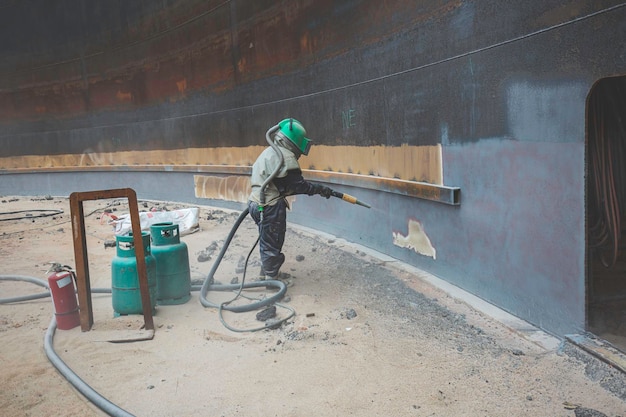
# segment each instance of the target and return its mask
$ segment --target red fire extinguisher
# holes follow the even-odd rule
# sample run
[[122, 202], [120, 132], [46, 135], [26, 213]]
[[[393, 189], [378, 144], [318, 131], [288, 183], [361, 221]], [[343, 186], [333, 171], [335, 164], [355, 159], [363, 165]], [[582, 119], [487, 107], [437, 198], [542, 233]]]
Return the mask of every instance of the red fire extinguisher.
[[63, 330], [68, 330], [78, 326], [80, 322], [79, 310], [76, 297], [75, 288], [75, 273], [68, 265], [63, 266], [57, 263], [53, 263], [49, 270], [48, 281], [54, 306], [57, 328]]

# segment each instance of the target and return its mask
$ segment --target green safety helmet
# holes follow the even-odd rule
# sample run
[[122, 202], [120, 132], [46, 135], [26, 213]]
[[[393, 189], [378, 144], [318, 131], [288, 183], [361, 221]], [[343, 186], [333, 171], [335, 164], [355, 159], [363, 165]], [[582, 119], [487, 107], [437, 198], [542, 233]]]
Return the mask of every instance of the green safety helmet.
[[292, 118], [288, 118], [283, 120], [278, 124], [280, 132], [292, 142], [299, 150], [303, 155], [308, 155], [311, 145], [311, 140], [306, 137], [306, 131], [303, 125], [299, 121]]

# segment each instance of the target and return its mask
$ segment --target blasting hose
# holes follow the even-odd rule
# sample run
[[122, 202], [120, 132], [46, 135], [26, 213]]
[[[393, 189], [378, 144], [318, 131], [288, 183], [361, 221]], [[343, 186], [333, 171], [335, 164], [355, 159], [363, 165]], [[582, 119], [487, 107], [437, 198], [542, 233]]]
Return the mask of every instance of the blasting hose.
[[281, 127], [279, 125], [275, 125], [269, 129], [266, 133], [266, 140], [275, 152], [279, 159], [279, 163], [271, 174], [263, 183], [261, 187], [260, 194], [260, 200], [259, 209], [261, 212], [261, 219], [262, 217], [262, 212], [266, 202], [265, 199], [265, 190], [269, 183], [277, 176], [281, 169], [284, 163], [284, 158], [282, 153], [279, 148], [272, 139], [271, 135]]
[[[223, 309], [234, 312], [245, 312], [254, 310], [269, 305], [274, 304], [283, 297], [287, 289], [286, 285], [282, 282], [278, 280], [268, 280], [245, 283], [245, 269], [242, 284], [214, 284], [214, 276], [236, 232], [240, 225], [249, 213], [249, 208], [245, 208], [240, 214], [229, 234], [218, 256], [200, 290], [200, 303], [205, 307], [209, 307]], [[271, 174], [263, 183], [261, 187], [259, 208], [260, 214], [260, 227], [263, 227], [263, 211], [265, 204], [265, 190], [269, 184], [279, 173], [284, 163], [284, 158], [281, 151], [272, 138], [272, 134], [277, 131], [281, 126], [275, 125], [266, 131], [266, 140], [275, 152], [279, 159], [279, 163]], [[278, 288], [278, 292], [271, 297], [256, 302], [251, 304], [239, 306], [230, 306], [229, 304], [236, 299], [244, 288], [256, 288], [259, 287], [274, 287]], [[228, 291], [239, 290], [239, 292], [233, 300], [218, 305], [210, 302], [206, 297], [209, 290], [220, 291]], [[336, 191], [332, 191], [332, 195], [348, 202], [370, 208], [369, 205], [356, 199], [355, 197], [342, 193]], [[290, 316], [282, 321], [284, 321], [295, 315], [294, 311]], [[258, 242], [258, 238], [250, 252], [250, 254]]]
[[[284, 295], [287, 289], [286, 285], [282, 282], [277, 280], [269, 280], [238, 284], [214, 284], [214, 276], [234, 236], [237, 229], [249, 213], [248, 207], [239, 216], [228, 236], [216, 260], [211, 269], [200, 290], [200, 302], [205, 307], [222, 308], [234, 312], [242, 312], [251, 311], [273, 303], [281, 299]], [[261, 300], [256, 303], [240, 306], [217, 305], [207, 300], [206, 295], [209, 290], [222, 291], [230, 291], [245, 288], [268, 287], [268, 286], [277, 287], [279, 291], [271, 297]]]
[[[278, 280], [272, 280], [256, 281], [249, 283], [245, 283], [245, 268], [241, 284], [214, 284], [214, 276], [235, 234], [240, 225], [249, 213], [249, 208], [245, 208], [240, 214], [229, 234], [218, 256], [200, 290], [199, 300], [201, 304], [205, 307], [219, 308], [221, 321], [230, 331], [242, 331], [233, 328], [227, 325], [222, 316], [222, 310], [234, 312], [246, 312], [255, 310], [268, 305], [275, 304], [282, 299], [288, 287], [282, 282]], [[259, 208], [260, 214], [260, 227], [263, 227], [263, 211], [266, 203], [265, 198], [265, 190], [269, 184], [279, 173], [284, 163], [284, 157], [278, 146], [273, 141], [271, 135], [279, 129], [280, 125], [275, 125], [266, 132], [266, 140], [275, 152], [280, 161], [274, 170], [263, 183], [261, 187]], [[257, 300], [250, 304], [235, 306], [229, 305], [239, 297], [243, 289], [257, 288], [259, 287], [276, 287], [279, 291], [272, 296], [265, 299]], [[209, 290], [218, 291], [233, 291], [238, 290], [237, 295], [231, 300], [218, 305], [210, 302], [206, 297]], [[291, 311], [291, 315], [273, 324], [276, 326], [289, 319], [295, 315], [295, 311], [289, 307], [281, 306]], [[246, 259], [246, 267], [250, 255], [258, 243], [258, 238]], [[265, 329], [268, 327], [260, 327], [260, 328], [245, 330], [246, 331], [256, 331]]]
[[0, 299], [0, 304], [6, 304], [33, 300], [43, 298], [50, 297], [49, 286], [47, 282], [43, 280], [34, 277], [18, 275], [0, 275], [0, 280], [11, 281], [15, 281], [28, 282], [46, 288], [47, 292], [17, 297]]
[[[68, 367], [55, 351], [53, 347], [53, 340], [57, 325], [55, 316], [53, 315], [45, 335], [44, 342], [44, 349], [47, 357], [52, 364], [65, 378], [72, 385], [91, 402], [110, 416], [117, 417], [132, 417], [134, 416], [108, 400], [97, 392]], [[28, 282], [49, 289], [48, 283], [46, 281], [33, 277], [17, 275], [0, 275], [0, 280]], [[5, 304], [50, 297], [51, 292], [43, 293], [5, 299], [0, 299], [0, 304]], [[92, 292], [103, 293], [110, 293], [111, 289], [92, 289]]]
[[[249, 283], [245, 283], [246, 268], [244, 272], [241, 284], [214, 284], [214, 276], [236, 232], [240, 225], [249, 213], [249, 209], [245, 208], [240, 214], [229, 234], [218, 256], [200, 290], [199, 299], [202, 306], [207, 307], [218, 308], [220, 320], [225, 327], [234, 332], [252, 332], [277, 327], [294, 316], [296, 312], [292, 308], [278, 303], [283, 297], [287, 290], [287, 286], [282, 282], [278, 280], [272, 280], [254, 281]], [[243, 330], [235, 328], [227, 324], [222, 315], [223, 310], [239, 313], [252, 311], [271, 304], [287, 309], [291, 312], [287, 317], [273, 322], [267, 322], [264, 326], [251, 329], [247, 329]], [[278, 288], [278, 292], [268, 298], [257, 300], [248, 304], [236, 306], [232, 306], [229, 304], [238, 299], [244, 289], [257, 288], [259, 287], [267, 288], [272, 287]], [[215, 291], [238, 291], [234, 298], [218, 305], [210, 302], [206, 297], [207, 293], [212, 290]], [[255, 249], [259, 239], [258, 239], [250, 250], [246, 261], [246, 265], [253, 250]]]
[[82, 394], [99, 408], [110, 416], [119, 417], [133, 417], [133, 415], [119, 407], [101, 395], [85, 382], [75, 373], [65, 363], [56, 353], [53, 348], [53, 339], [57, 326], [55, 317], [53, 316], [45, 335], [44, 344], [44, 350], [49, 360], [62, 375]]

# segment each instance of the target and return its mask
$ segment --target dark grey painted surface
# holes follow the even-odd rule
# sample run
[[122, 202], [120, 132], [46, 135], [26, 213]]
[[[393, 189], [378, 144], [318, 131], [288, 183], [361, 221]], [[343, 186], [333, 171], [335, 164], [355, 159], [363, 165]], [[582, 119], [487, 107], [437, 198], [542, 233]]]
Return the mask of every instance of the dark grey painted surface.
[[[399, 10], [413, 13], [397, 22], [379, 22], [371, 30], [348, 12], [381, 2], [319, 2], [321, 12], [300, 23], [311, 32], [322, 26], [327, 34], [343, 33], [345, 28], [360, 28], [362, 32], [349, 33], [310, 55], [281, 56], [276, 65], [262, 70], [276, 70], [276, 76], [255, 77], [255, 71], [236, 73], [234, 83], [218, 94], [208, 85], [178, 103], [146, 103], [130, 108], [105, 110], [31, 122], [4, 120], [0, 136], [1, 156], [19, 155], [36, 149], [41, 153], [83, 152], [94, 147], [105, 149], [168, 149], [206, 144], [213, 146], [259, 144], [267, 127], [288, 114], [302, 119], [317, 142], [330, 145], [415, 145], [442, 144], [444, 185], [461, 187], [461, 205], [457, 207], [391, 194], [347, 187], [337, 187], [372, 204], [371, 211], [334, 200], [299, 196], [289, 219], [358, 242], [433, 273], [549, 331], [561, 335], [582, 330], [585, 324], [585, 235], [584, 212], [585, 99], [599, 78], [626, 74], [626, 5], [615, 0], [574, 5], [560, 1], [528, 1], [505, 7], [502, 2], [444, 2], [450, 9], [434, 7], [441, 2], [398, 2]], [[136, 188], [139, 197], [207, 204], [194, 198], [191, 173], [82, 172], [78, 173], [0, 175], [0, 194], [68, 195], [72, 191], [126, 187]], [[393, 244], [392, 232], [406, 233], [409, 219], [419, 220], [437, 252], [436, 260]], [[236, 2], [234, 10], [241, 27], [235, 55], [245, 56], [244, 40], [252, 35], [242, 2]], [[348, 110], [355, 114], [354, 125], [343, 126], [341, 115]], [[261, 2], [259, 11], [272, 2]], [[251, 39], [258, 45], [263, 37]]]
[[104, 172], [82, 172], [78, 174], [71, 172], [62, 172], [18, 174], [5, 174], [0, 176], [0, 195], [46, 196], [69, 197], [72, 192], [76, 192], [125, 188], [131, 188], [136, 190], [138, 200], [158, 200], [214, 206], [237, 210], [245, 208], [242, 204], [217, 200], [197, 199], [194, 194], [194, 174], [188, 173], [166, 172]]
[[[441, 122], [445, 122], [449, 142], [463, 143], [512, 135], [507, 119], [507, 84], [525, 82], [547, 89], [534, 98], [560, 104], [544, 115], [568, 117], [569, 141], [578, 136], [569, 114], [559, 115], [554, 111], [568, 112], [574, 96], [562, 91], [555, 95], [550, 89], [573, 82], [588, 85], [602, 77], [621, 73], [624, 66], [625, 6], [616, 0], [570, 5], [561, 1], [535, 1], [519, 3], [512, 7], [499, 2], [419, 2], [399, 0], [384, 8], [379, 1], [317, 1], [304, 6], [298, 2], [233, 0], [229, 3], [194, 0], [163, 2], [114, 2], [108, 8], [93, 7], [83, 0], [70, 0], [67, 7], [55, 7], [43, 0], [10, 3], [3, 9], [0, 50], [7, 59], [0, 76], [0, 155], [82, 153], [89, 149], [170, 149], [212, 146], [244, 146], [263, 143], [262, 131], [288, 115], [295, 117], [313, 128], [317, 142], [330, 145], [416, 145], [441, 143]], [[184, 49], [208, 60], [198, 68], [178, 56]], [[190, 89], [180, 96], [171, 90], [175, 80], [188, 79]], [[346, 129], [341, 119], [346, 112], [354, 114], [355, 124]], [[309, 52], [299, 49], [306, 39], [321, 45]], [[115, 97], [120, 91], [132, 95], [132, 102], [115, 102]], [[516, 121], [527, 129], [536, 123], [532, 117]], [[224, 46], [207, 50], [205, 42], [225, 42]], [[178, 27], [173, 24], [177, 19], [189, 23]], [[532, 140], [555, 140], [544, 136]], [[205, 67], [216, 61], [220, 67]], [[163, 33], [151, 31], [163, 26]]]

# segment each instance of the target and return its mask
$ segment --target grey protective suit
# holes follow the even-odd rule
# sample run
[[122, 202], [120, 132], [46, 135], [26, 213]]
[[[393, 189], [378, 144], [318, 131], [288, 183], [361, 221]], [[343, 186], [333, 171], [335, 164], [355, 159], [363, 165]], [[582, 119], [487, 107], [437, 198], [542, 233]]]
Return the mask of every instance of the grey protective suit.
[[309, 182], [304, 179], [298, 161], [300, 154], [296, 147], [282, 135], [276, 134], [273, 139], [283, 155], [283, 164], [277, 175], [267, 186], [265, 190], [265, 204], [262, 215], [260, 210], [261, 198], [261, 188], [266, 179], [273, 173], [280, 161], [276, 151], [271, 147], [266, 148], [259, 156], [252, 167], [251, 182], [252, 191], [248, 202], [249, 212], [258, 227], [260, 238], [259, 243], [260, 255], [262, 263], [262, 275], [269, 279], [276, 278], [285, 259], [282, 249], [286, 230], [286, 219], [287, 203], [284, 197], [290, 195], [302, 194], [311, 195], [319, 194], [327, 198], [331, 196], [331, 189], [322, 185]]

